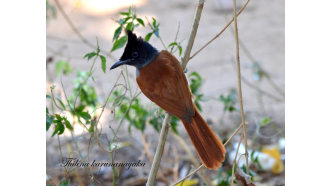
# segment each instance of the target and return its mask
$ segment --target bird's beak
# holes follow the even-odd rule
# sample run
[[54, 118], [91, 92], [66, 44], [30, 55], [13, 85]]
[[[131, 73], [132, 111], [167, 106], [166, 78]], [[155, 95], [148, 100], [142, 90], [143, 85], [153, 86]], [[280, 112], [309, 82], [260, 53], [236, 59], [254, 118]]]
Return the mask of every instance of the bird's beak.
[[110, 70], [111, 70], [118, 67], [119, 66], [126, 64], [131, 60], [126, 60], [122, 61], [120, 60], [118, 61], [112, 66], [111, 66]]

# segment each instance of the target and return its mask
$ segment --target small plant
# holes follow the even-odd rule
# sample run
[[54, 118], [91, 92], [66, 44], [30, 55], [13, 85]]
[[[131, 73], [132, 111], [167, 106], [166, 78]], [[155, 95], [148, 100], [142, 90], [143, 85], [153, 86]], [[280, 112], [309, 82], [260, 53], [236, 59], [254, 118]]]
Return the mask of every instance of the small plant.
[[72, 67], [69, 63], [69, 62], [61, 60], [59, 60], [56, 64], [56, 72], [57, 76], [61, 75], [63, 73], [65, 75], [67, 75], [71, 73], [72, 71]]
[[116, 21], [119, 25], [119, 27], [115, 30], [113, 38], [113, 40], [112, 40], [114, 43], [112, 48], [111, 51], [112, 52], [123, 47], [126, 43], [128, 39], [129, 38], [125, 35], [120, 37], [121, 34], [124, 29], [130, 30], [133, 31], [134, 29], [135, 28], [141, 25], [144, 27], [145, 26], [144, 21], [140, 18], [138, 18], [135, 12], [135, 11], [132, 10], [132, 6], [131, 8], [130, 6], [127, 12], [120, 12], [120, 15], [125, 16]]
[[100, 49], [101, 48], [97, 47], [97, 50], [86, 54], [84, 57], [85, 58], [87, 58], [89, 60], [96, 56], [97, 57], [99, 57], [101, 61], [101, 67], [104, 73], [106, 73], [106, 60], [105, 56], [101, 55], [100, 54]]
[[[140, 26], [146, 27], [144, 22], [141, 18], [137, 17], [136, 13], [131, 6], [128, 10], [127, 12], [120, 12], [120, 13], [123, 17], [116, 21], [119, 25], [115, 30], [112, 42], [114, 42], [111, 52], [112, 52], [123, 47], [124, 47], [127, 42], [128, 38], [126, 35], [124, 35], [120, 37], [121, 33], [126, 29], [127, 30], [134, 31], [134, 29]], [[147, 34], [146, 35], [144, 39], [146, 40], [144, 41], [149, 41], [152, 35], [154, 35], [158, 38], [160, 38], [159, 31], [159, 25], [160, 25], [155, 18], [152, 18], [152, 22], [151, 24], [148, 20], [148, 24], [152, 31]], [[176, 46], [179, 48], [180, 54], [181, 56], [182, 51], [182, 47], [178, 44], [171, 43], [170, 45], [172, 46]]]

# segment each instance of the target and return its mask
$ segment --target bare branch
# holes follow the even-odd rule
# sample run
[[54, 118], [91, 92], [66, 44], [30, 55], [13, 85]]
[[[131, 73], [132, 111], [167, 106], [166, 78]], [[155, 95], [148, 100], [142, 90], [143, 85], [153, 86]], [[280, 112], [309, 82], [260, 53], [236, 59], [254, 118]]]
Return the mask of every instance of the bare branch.
[[233, 13], [235, 30], [236, 51], [236, 60], [237, 68], [238, 84], [239, 98], [240, 102], [240, 106], [241, 118], [243, 126], [243, 130], [245, 146], [245, 150], [246, 166], [246, 171], [248, 175], [249, 169], [248, 160], [247, 141], [246, 126], [244, 114], [243, 103], [242, 93], [241, 84], [241, 78], [240, 65], [239, 46], [238, 28], [237, 23], [237, 19], [236, 4], [236, 0], [233, 0], [233, 9], [234, 9]]

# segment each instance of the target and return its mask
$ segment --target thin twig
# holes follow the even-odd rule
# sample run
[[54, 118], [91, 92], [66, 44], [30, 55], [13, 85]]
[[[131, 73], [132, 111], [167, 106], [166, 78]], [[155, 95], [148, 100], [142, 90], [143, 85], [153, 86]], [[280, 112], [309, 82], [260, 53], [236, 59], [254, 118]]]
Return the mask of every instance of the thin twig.
[[[64, 10], [62, 6], [59, 2], [58, 0], [54, 0], [56, 5], [58, 8], [60, 12], [63, 16], [71, 28], [74, 32], [79, 38], [82, 42], [91, 48], [96, 50], [97, 48], [97, 46], [96, 46], [87, 40], [80, 32], [75, 26], [69, 17]], [[100, 49], [100, 51], [109, 57], [113, 60], [116, 60], [116, 58], [112, 56], [109, 52], [103, 51], [105, 50]]]
[[234, 174], [236, 163], [236, 161], [240, 145], [242, 141], [244, 134], [244, 132], [242, 132], [240, 138], [236, 151], [235, 156], [233, 163], [232, 170], [232, 175], [231, 186], [233, 186], [234, 178]]
[[[232, 18], [222, 30], [215, 36], [209, 41], [193, 54], [190, 58], [191, 60], [194, 57], [201, 51], [211, 43], [223, 33], [231, 24], [234, 20], [234, 18]], [[246, 2], [240, 10], [237, 15], [238, 17], [241, 13], [246, 7], [250, 0], [247, 0]]]
[[[160, 162], [162, 155], [163, 150], [165, 145], [166, 139], [170, 126], [169, 122], [172, 118], [170, 114], [166, 114], [165, 119], [164, 119], [159, 140], [157, 147], [156, 152], [149, 175], [148, 180], [146, 186], [150, 186], [154, 185], [155, 180], [159, 167]], [[201, 15], [204, 5], [204, 0], [199, 0], [198, 6], [195, 14], [194, 21], [188, 42], [184, 57], [182, 60], [182, 64], [181, 64], [183, 71], [184, 71], [189, 60], [190, 53], [195, 39], [200, 19]]]
[[185, 51], [184, 57], [182, 59], [182, 65], [181, 65], [183, 70], [185, 70], [188, 62], [191, 58], [190, 59], [190, 55], [197, 32], [200, 20], [202, 11], [204, 6], [204, 0], [199, 0], [198, 6], [195, 14], [194, 21], [192, 28], [187, 45], [187, 47]]
[[238, 83], [238, 87], [240, 104], [241, 120], [242, 120], [244, 137], [245, 147], [246, 168], [247, 175], [249, 171], [248, 160], [247, 141], [246, 126], [243, 107], [243, 102], [241, 84], [241, 77], [240, 66], [239, 47], [239, 41], [238, 32], [237, 19], [236, 4], [236, 0], [233, 0], [233, 9], [234, 9], [233, 13], [235, 30], [236, 51], [236, 59], [237, 69]]
[[[173, 42], [176, 42], [177, 40], [178, 35], [180, 28], [180, 22], [178, 22], [178, 25], [176, 34]], [[170, 53], [173, 53], [174, 46], [172, 46], [170, 50]]]
[[224, 144], [225, 147], [232, 139], [240, 130], [242, 128], [243, 124], [241, 124], [230, 137]]
[[189, 177], [193, 175], [197, 172], [202, 168], [204, 167], [204, 164], [201, 164], [199, 167], [189, 174], [175, 183], [171, 185], [174, 186], [181, 182], [185, 180]]
[[[57, 135], [57, 139], [59, 147], [60, 154], [61, 158], [61, 162], [64, 163], [64, 158], [62, 150], [62, 147], [60, 141], [59, 135]], [[64, 173], [65, 171], [65, 177], [68, 177], [68, 169], [65, 165], [64, 167], [65, 169]]]

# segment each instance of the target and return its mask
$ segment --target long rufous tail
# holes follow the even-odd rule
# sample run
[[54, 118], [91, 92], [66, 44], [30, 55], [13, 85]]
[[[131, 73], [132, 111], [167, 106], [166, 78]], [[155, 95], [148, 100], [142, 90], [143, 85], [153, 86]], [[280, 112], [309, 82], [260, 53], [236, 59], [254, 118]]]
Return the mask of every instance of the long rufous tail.
[[214, 169], [214, 170], [219, 168], [224, 160], [226, 151], [224, 147], [224, 146], [220, 140], [215, 134], [206, 122], [201, 116], [200, 114], [195, 107], [195, 115], [193, 118], [192, 123], [187, 123], [183, 122], [186, 129], [195, 147], [200, 158], [206, 167], [210, 169]]

